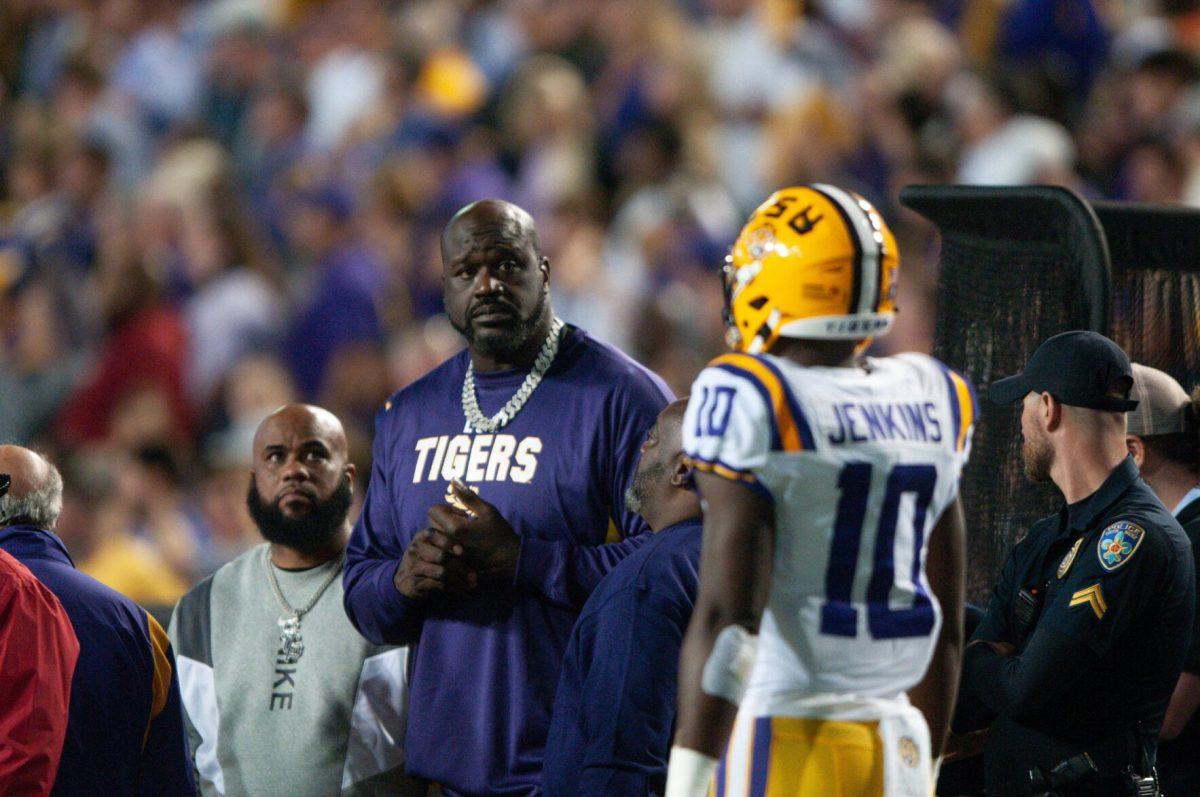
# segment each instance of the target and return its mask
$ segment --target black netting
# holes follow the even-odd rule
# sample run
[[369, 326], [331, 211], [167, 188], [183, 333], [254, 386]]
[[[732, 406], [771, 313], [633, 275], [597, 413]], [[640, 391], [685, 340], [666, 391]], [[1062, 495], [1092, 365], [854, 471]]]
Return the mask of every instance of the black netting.
[[1200, 213], [1187, 209], [1111, 203], [1097, 203], [1096, 210], [1108, 240], [1112, 263], [1111, 293], [1112, 297], [1111, 334], [1133, 360], [1168, 372], [1188, 389], [1200, 380]]
[[1132, 360], [1166, 371], [1189, 390], [1200, 380], [1200, 321], [1197, 317], [1197, 310], [1200, 306], [1200, 272], [1149, 270], [1114, 273], [1112, 289], [1113, 295], [1112, 336], [1126, 351]]
[[971, 459], [963, 476], [961, 493], [968, 522], [968, 597], [976, 602], [984, 599], [998, 575], [1012, 544], [1023, 535], [1032, 521], [1052, 511], [1062, 499], [1052, 486], [1036, 484], [1023, 477], [1019, 410], [1012, 406], [999, 406], [986, 401], [986, 387], [992, 380], [1019, 372], [1034, 349], [1045, 339], [1065, 329], [1077, 328], [1085, 316], [1079, 293], [1070, 289], [1061, 274], [1059, 247], [1024, 244], [1020, 256], [1014, 258], [1011, 244], [958, 237], [943, 240], [939, 302], [934, 351], [938, 357], [970, 377], [980, 398], [980, 417], [975, 426]]
[[1062, 500], [1052, 485], [1036, 485], [1023, 476], [1019, 409], [991, 404], [986, 399], [986, 386], [995, 379], [1019, 372], [1041, 341], [1059, 332], [1103, 325], [1107, 256], [1095, 219], [1076, 196], [1060, 189], [972, 189], [957, 187], [906, 189], [901, 201], [937, 223], [943, 235], [934, 354], [971, 380], [980, 399], [971, 459], [963, 475], [961, 493], [967, 520], [967, 599], [985, 602], [1012, 545], [1027, 531], [1032, 521], [1052, 511]]

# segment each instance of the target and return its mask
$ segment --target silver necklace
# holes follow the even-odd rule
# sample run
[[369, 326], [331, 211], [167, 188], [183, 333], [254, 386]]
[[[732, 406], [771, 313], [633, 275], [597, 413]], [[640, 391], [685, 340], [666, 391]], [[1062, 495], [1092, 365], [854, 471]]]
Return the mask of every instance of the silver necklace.
[[479, 407], [476, 393], [473, 363], [469, 359], [462, 389], [462, 405], [469, 429], [477, 433], [493, 433], [507, 425], [524, 406], [540, 383], [556, 357], [564, 324], [562, 320], [556, 317], [552, 321], [549, 333], [536, 358], [534, 365], [517, 391], [499, 412], [489, 418], [483, 414]]
[[345, 552], [339, 555], [336, 563], [309, 601], [300, 609], [293, 608], [286, 600], [279, 585], [270, 560], [269, 549], [264, 556], [264, 563], [270, 585], [275, 598], [284, 615], [277, 620], [280, 628], [280, 651], [286, 663], [291, 664], [298, 662], [305, 649], [301, 633], [301, 620], [315, 605], [326, 590], [342, 570], [345, 559]]

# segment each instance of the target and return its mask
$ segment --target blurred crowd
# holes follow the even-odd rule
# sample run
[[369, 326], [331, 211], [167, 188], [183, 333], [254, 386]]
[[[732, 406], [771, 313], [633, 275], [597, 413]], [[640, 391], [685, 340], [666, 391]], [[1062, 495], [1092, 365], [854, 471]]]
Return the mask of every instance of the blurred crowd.
[[1200, 204], [1200, 0], [506, 0], [4, 0], [0, 13], [0, 439], [38, 445], [61, 464], [68, 494], [59, 530], [82, 568], [145, 604], [170, 605], [186, 587], [257, 541], [245, 507], [252, 431], [268, 410], [295, 399], [316, 401], [345, 419], [359, 473], [368, 475], [373, 414], [391, 392], [417, 378], [462, 345], [441, 314], [439, 232], [456, 208], [488, 195], [511, 199], [534, 214], [551, 265], [557, 314], [638, 357], [684, 395], [693, 376], [722, 345], [717, 268], [748, 211], [777, 186], [822, 180], [857, 189], [894, 223], [904, 259], [898, 330], [877, 345], [890, 349], [928, 349], [936, 278], [933, 233], [895, 200], [908, 183], [1059, 183], [1093, 197]]

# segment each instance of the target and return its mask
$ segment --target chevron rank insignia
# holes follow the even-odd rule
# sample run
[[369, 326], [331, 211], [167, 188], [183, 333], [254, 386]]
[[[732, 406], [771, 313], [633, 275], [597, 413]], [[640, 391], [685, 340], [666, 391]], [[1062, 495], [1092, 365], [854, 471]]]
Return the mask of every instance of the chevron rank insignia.
[[1102, 619], [1107, 610], [1107, 606], [1103, 596], [1101, 585], [1097, 583], [1089, 587], [1075, 592], [1072, 596], [1069, 605], [1072, 607], [1080, 605], [1088, 605], [1092, 609], [1098, 620]]
[[1129, 521], [1118, 521], [1104, 529], [1097, 544], [1097, 553], [1100, 564], [1107, 571], [1114, 571], [1131, 559], [1147, 533], [1143, 528]]

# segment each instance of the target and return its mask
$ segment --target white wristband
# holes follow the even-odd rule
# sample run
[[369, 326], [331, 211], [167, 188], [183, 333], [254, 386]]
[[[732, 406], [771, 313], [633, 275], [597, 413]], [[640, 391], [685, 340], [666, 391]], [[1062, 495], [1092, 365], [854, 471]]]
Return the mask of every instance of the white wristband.
[[706, 797], [715, 771], [718, 765], [717, 759], [694, 750], [678, 746], [672, 746], [668, 766], [668, 777], [664, 797]]
[[757, 637], [740, 625], [729, 625], [722, 629], [715, 641], [711, 652], [702, 670], [701, 687], [706, 694], [724, 699], [736, 706], [740, 704], [746, 690], [755, 661], [757, 650]]

